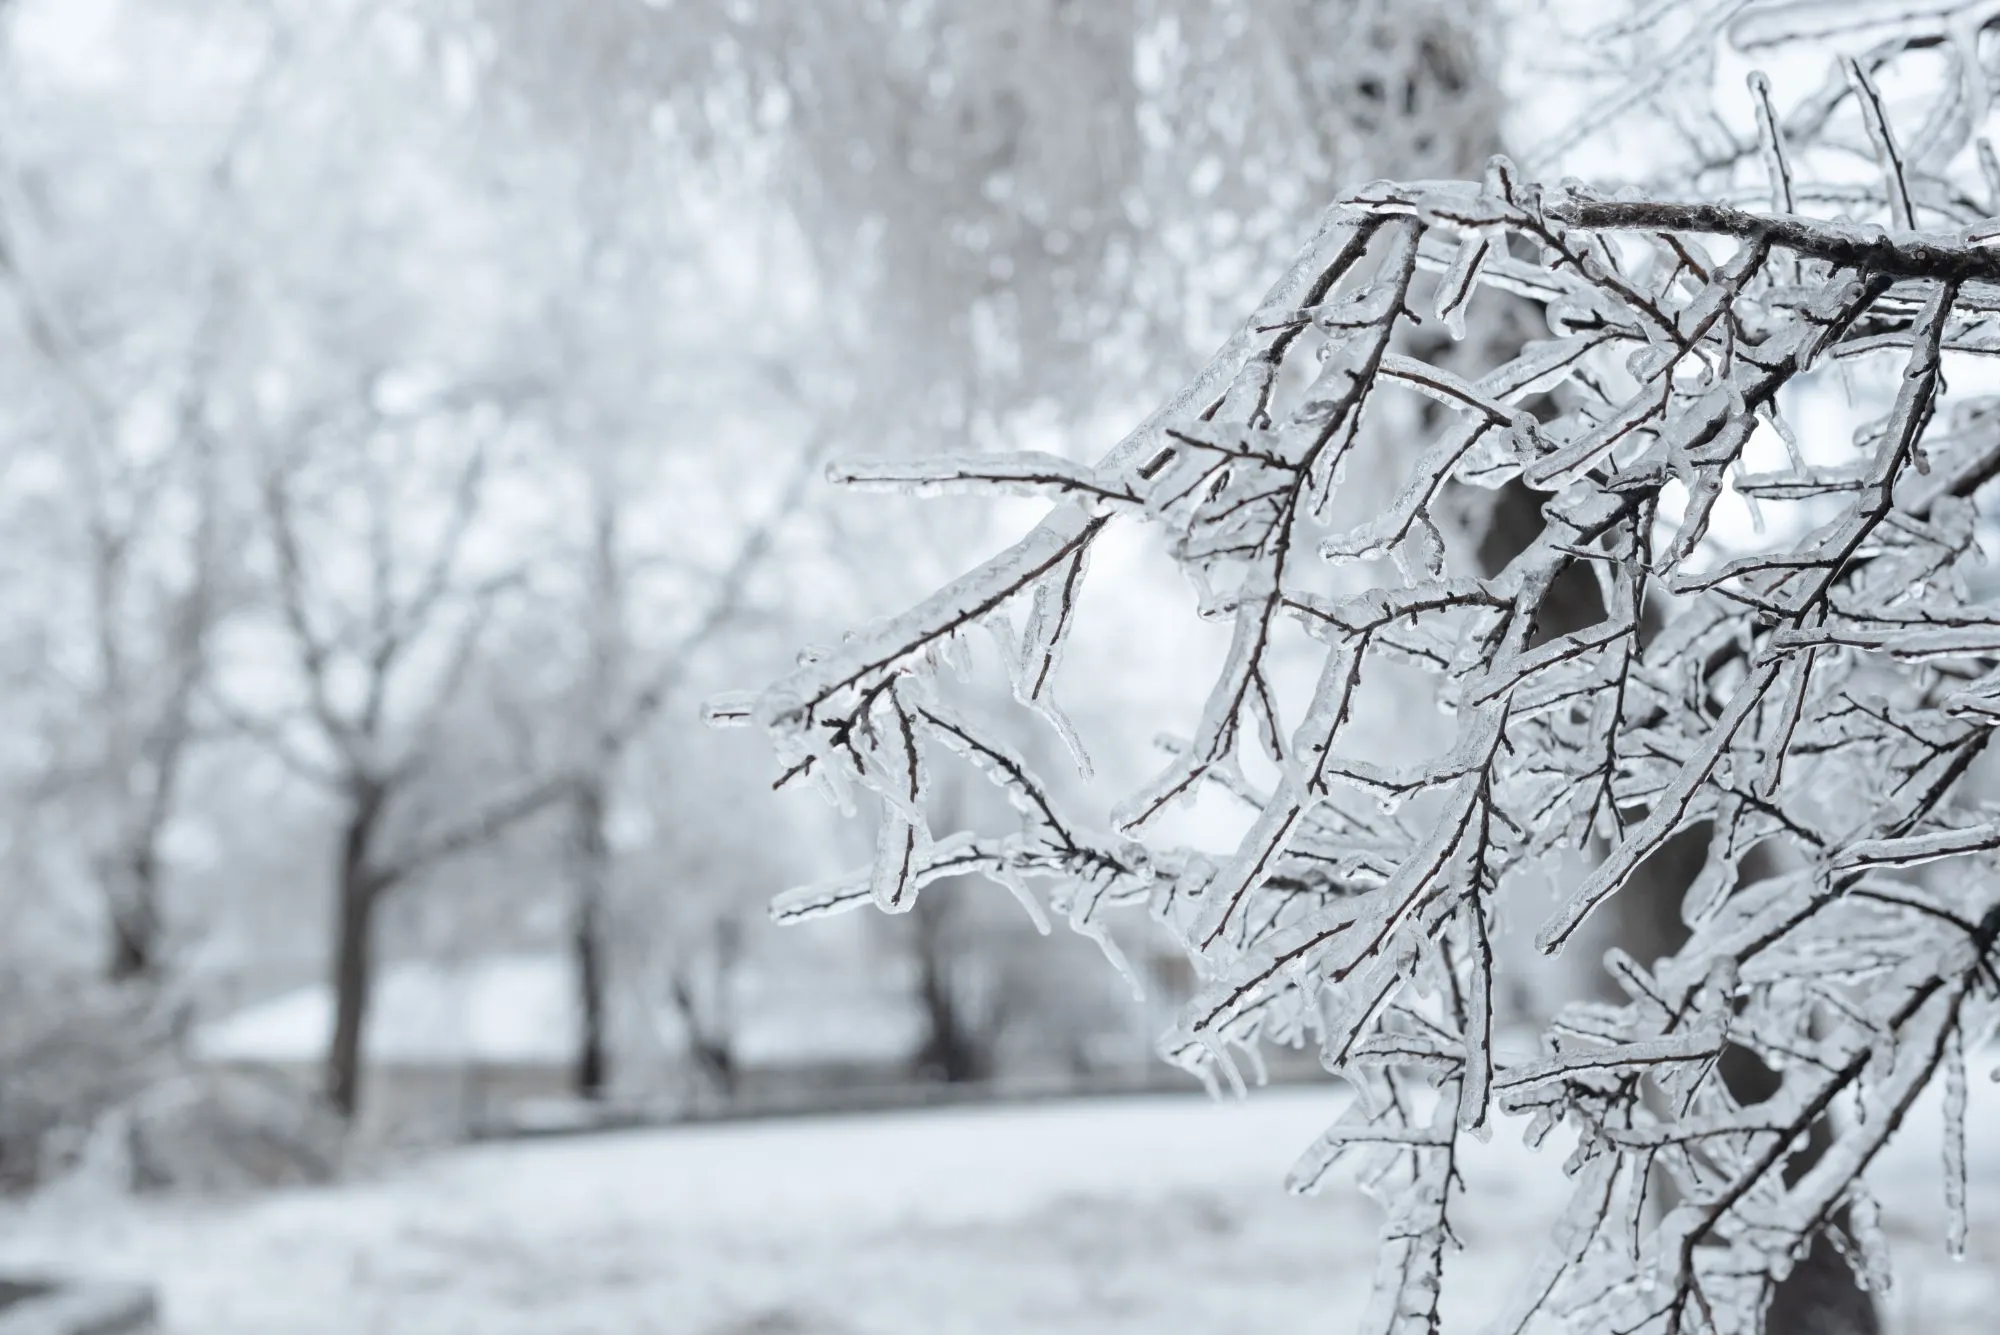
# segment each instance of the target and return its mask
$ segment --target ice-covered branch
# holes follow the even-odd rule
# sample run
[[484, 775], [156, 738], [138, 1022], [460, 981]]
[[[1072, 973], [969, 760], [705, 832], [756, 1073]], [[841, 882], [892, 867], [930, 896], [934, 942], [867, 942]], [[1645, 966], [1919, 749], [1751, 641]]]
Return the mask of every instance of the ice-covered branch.
[[1966, 229], [1957, 235], [1885, 230], [1881, 227], [1831, 223], [1792, 214], [1762, 214], [1716, 204], [1576, 199], [1548, 204], [1546, 216], [1562, 224], [1592, 231], [1631, 231], [1707, 235], [1768, 244], [1842, 268], [1896, 278], [1960, 283], [2000, 281], [2000, 252], [1981, 228]]
[[[1947, 373], [1953, 359], [1999, 354], [2000, 248], [1938, 204], [1927, 178], [1949, 126], [1900, 138], [1875, 96], [1876, 60], [1846, 74], [1883, 172], [1846, 218], [1817, 217], [1806, 163], [1827, 118], [1809, 108], [1785, 118], [1756, 84], [1770, 211], [1534, 185], [1498, 159], [1481, 181], [1378, 182], [1341, 199], [1292, 268], [1198, 377], [1095, 465], [1024, 453], [843, 466], [848, 481], [1048, 495], [1060, 503], [1027, 538], [724, 714], [768, 729], [788, 770], [875, 805], [881, 836], [873, 869], [783, 900], [786, 919], [873, 902], [900, 911], [937, 876], [976, 870], [1036, 906], [1042, 889], [1090, 933], [1103, 907], [1146, 903], [1202, 983], [1160, 1051], [1219, 1088], [1267, 1043], [1309, 1044], [1364, 1095], [1302, 1160], [1293, 1184], [1308, 1190], [1351, 1154], [1392, 1204], [1372, 1322], [1393, 1331], [1434, 1322], [1459, 1135], [1501, 1109], [1575, 1132], [1574, 1200], [1504, 1330], [1543, 1310], [1594, 1327], [1690, 1335], [1764, 1302], [1791, 1259], [1866, 1195], [1860, 1176], [1919, 1091], [1963, 1054], [1963, 1030], [1991, 1012], [2000, 834], [1968, 786], [2000, 711], [2000, 615], [1980, 594], [1983, 489], [2000, 473], [2000, 411]], [[1151, 527], [1230, 640], [1193, 728], [1103, 829], [1069, 816], [988, 718], [947, 705], [937, 672], [975, 627], [995, 632], [1016, 702], [1082, 742], [1054, 705], [1090, 548], [1115, 523]], [[1539, 1057], [1510, 1067], [1494, 1058], [1495, 921], [1522, 884], [1552, 873], [1570, 882], [1540, 941], [1550, 951], [1697, 829], [1707, 853], [1683, 904], [1689, 942], [1661, 960], [1610, 959], [1624, 1003], [1575, 1007], [1550, 1025]], [[1836, 357], [1887, 369], [1848, 441], [1801, 446], [1787, 419]], [[1021, 829], [1004, 839], [929, 828], [925, 774], [963, 764], [1008, 795]], [[1460, 520], [1464, 497], [1502, 484], [1533, 494], [1540, 526], [1482, 568]], [[1546, 327], [1477, 363], [1414, 333], [1433, 322], [1456, 336], [1497, 296], [1534, 305]], [[1207, 786], [1248, 805], [1252, 816], [1233, 848], [1174, 847], [1165, 813]], [[1418, 675], [1447, 721], [1434, 748], [1366, 716], [1370, 688], [1394, 673]], [[1720, 1076], [1734, 1053], [1785, 1071], [1777, 1095], [1746, 1107]], [[1833, 1134], [1832, 1148], [1808, 1173], [1786, 1175], [1808, 1137]], [[1865, 1125], [1829, 1133], [1828, 1110], [1843, 1098], [1866, 1110]], [[1280, 647], [1317, 665], [1311, 681], [1278, 668]], [[1679, 1202], [1662, 1220], [1647, 1202], [1661, 1180]], [[1358, 498], [1354, 471], [1386, 484]]]

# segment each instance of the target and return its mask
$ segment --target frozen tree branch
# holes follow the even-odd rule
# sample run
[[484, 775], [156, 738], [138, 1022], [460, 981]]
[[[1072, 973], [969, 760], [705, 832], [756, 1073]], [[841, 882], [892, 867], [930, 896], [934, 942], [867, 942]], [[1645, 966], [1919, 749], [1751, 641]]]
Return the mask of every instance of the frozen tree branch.
[[[1433, 1330], [1450, 1241], [1458, 1136], [1504, 1113], [1574, 1135], [1571, 1205], [1501, 1331], [1543, 1316], [1575, 1327], [1666, 1335], [1757, 1330], [1784, 1274], [1823, 1236], [1837, 1236], [1866, 1288], [1886, 1282], [1864, 1174], [1933, 1078], [1962, 1118], [1962, 1054], [1996, 1016], [1996, 821], [1968, 777], [2000, 718], [2000, 623], [1979, 576], [1985, 486], [2000, 472], [2000, 410], [1952, 360], [1991, 357], [2000, 255], [1931, 174], [1971, 133], [1971, 121], [1934, 118], [1906, 151], [1873, 89], [1882, 64], [1924, 43], [1907, 34], [1888, 54], [1844, 67], [1882, 174], [1844, 219], [1815, 217], [1806, 161], [1827, 120], [1815, 107], [1781, 118], [1759, 87], [1769, 211], [1537, 186], [1496, 158], [1482, 181], [1378, 183], [1339, 200], [1293, 266], [1192, 384], [1092, 467], [1023, 454], [847, 466], [849, 481], [1056, 497], [1059, 505], [1025, 539], [714, 718], [764, 727], [787, 778], [809, 777], [841, 804], [872, 803], [879, 837], [872, 867], [779, 901], [790, 920], [869, 904], [903, 913], [938, 876], [973, 871], [1089, 930], [1100, 913], [1140, 904], [1188, 955], [1203, 985], [1160, 1049], [1218, 1089], [1266, 1044], [1310, 1045], [1360, 1096], [1293, 1174], [1302, 1191], [1348, 1161], [1391, 1208], [1368, 1330]], [[1021, 707], [1050, 709], [1090, 550], [1117, 523], [1152, 527], [1231, 642], [1192, 732], [1103, 829], [1068, 816], [991, 723], [945, 704], [939, 668], [968, 661], [974, 631], [995, 641]], [[1557, 951], [1676, 837], [1706, 827], [1706, 861], [1683, 906], [1689, 942], [1667, 959], [1608, 958], [1622, 1002], [1574, 1006], [1549, 1025], [1539, 1057], [1509, 1066], [1493, 1054], [1494, 918], [1527, 881], [1554, 872], [1573, 881], [1538, 941]], [[1468, 569], [1444, 499], [1452, 488], [1514, 482], [1540, 500], [1541, 528], [1497, 570]], [[1537, 304], [1549, 334], [1468, 375], [1408, 335], [1419, 322], [1455, 331], [1488, 287]], [[1390, 668], [1424, 675], [1453, 735], [1430, 755], [1369, 741], [1364, 690]], [[1851, 440], [1798, 448], [1786, 420], [1838, 359], [1886, 369]], [[931, 826], [931, 770], [963, 763], [1007, 794], [1021, 825], [1004, 839]], [[1249, 803], [1254, 817], [1234, 849], [1176, 846], [1162, 815], [1208, 785]], [[1347, 464], [1363, 459], [1397, 479], [1393, 497], [1357, 526], [1340, 522]], [[1775, 1096], [1746, 1105], [1721, 1077], [1732, 1051], [1782, 1072]], [[1281, 689], [1279, 643], [1307, 644], [1320, 667], [1310, 690]], [[1588, 579], [1599, 608], [1559, 629], [1554, 588]]]
[[1703, 234], [1780, 247], [1800, 257], [1822, 260], [1837, 267], [1895, 278], [1957, 283], [2000, 282], [2000, 250], [1981, 243], [1985, 229], [1965, 229], [1970, 235], [1931, 235], [1827, 223], [1800, 216], [1759, 214], [1720, 205], [1578, 199], [1550, 204], [1545, 213], [1554, 221], [1591, 231], [1632, 231]]

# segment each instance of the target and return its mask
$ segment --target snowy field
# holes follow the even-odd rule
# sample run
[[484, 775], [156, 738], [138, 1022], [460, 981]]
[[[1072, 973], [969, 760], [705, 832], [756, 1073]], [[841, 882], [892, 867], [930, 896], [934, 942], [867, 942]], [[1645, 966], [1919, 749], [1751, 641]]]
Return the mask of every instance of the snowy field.
[[[169, 1335], [359, 1335], [365, 1331], [481, 1335], [954, 1335], [1207, 1335], [1350, 1330], [1368, 1291], [1375, 1221], [1373, 1207], [1343, 1188], [1309, 1200], [1287, 1196], [1279, 1185], [1294, 1156], [1341, 1106], [1330, 1090], [1260, 1092], [1243, 1105], [1169, 1097], [708, 1126], [456, 1150], [338, 1187], [208, 1203], [130, 1204], [59, 1193], [0, 1218], [0, 1268], [78, 1265], [158, 1282]], [[2000, 1100], [1979, 1069], [1972, 1108], [1975, 1229], [1967, 1262], [1944, 1261], [1934, 1105], [1916, 1121], [1874, 1177], [1886, 1199], [1900, 1266], [1893, 1330], [1928, 1335], [1990, 1331], [2000, 1292]], [[1516, 1278], [1554, 1206], [1551, 1161], [1527, 1155], [1504, 1129], [1470, 1164], [1449, 1328], [1468, 1331]]]

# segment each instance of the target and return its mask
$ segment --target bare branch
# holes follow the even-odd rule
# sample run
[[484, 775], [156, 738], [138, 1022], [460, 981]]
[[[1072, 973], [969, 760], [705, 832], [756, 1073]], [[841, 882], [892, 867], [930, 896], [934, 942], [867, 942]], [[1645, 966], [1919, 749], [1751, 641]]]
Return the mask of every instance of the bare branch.
[[516, 826], [565, 799], [573, 790], [577, 779], [572, 774], [562, 773], [530, 781], [431, 833], [371, 866], [372, 877], [380, 888], [387, 889], [407, 881], [458, 855], [492, 844]]

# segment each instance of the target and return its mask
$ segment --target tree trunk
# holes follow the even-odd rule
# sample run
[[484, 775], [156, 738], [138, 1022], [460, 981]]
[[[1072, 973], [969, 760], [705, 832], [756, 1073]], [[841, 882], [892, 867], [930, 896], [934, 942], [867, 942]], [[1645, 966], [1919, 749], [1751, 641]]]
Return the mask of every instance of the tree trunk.
[[[1678, 952], [1690, 938], [1681, 910], [1685, 894], [1707, 861], [1709, 829], [1703, 824], [1681, 830], [1638, 868], [1623, 890], [1603, 905], [1601, 936], [1589, 938], [1617, 944], [1644, 966]], [[1871, 1296], [1856, 1285], [1853, 1273], [1822, 1232], [1815, 1237], [1810, 1251], [1777, 1285], [1764, 1324], [1765, 1335], [1880, 1335], [1880, 1318]], [[1494, 495], [1488, 527], [1479, 548], [1481, 565], [1495, 572], [1541, 531], [1540, 496], [1514, 482]], [[1606, 614], [1594, 583], [1579, 563], [1559, 577], [1544, 600], [1538, 639], [1581, 630]], [[1745, 1105], [1766, 1101], [1778, 1091], [1779, 1079], [1748, 1049], [1730, 1048], [1723, 1056], [1719, 1072], [1732, 1094]], [[1823, 1119], [1813, 1126], [1808, 1143], [1787, 1165], [1787, 1181], [1794, 1181], [1817, 1161], [1832, 1141], [1829, 1124]], [[1628, 1001], [1601, 968], [1589, 972], [1591, 992], [1601, 1000]], [[1769, 872], [1754, 849], [1742, 862], [1742, 874], [1754, 878]], [[1663, 1206], [1673, 1205], [1670, 1184], [1662, 1177], [1657, 1186]], [[1846, 1227], [1844, 1209], [1832, 1221], [1834, 1228]]]
[[631, 738], [614, 736], [608, 724], [610, 702], [617, 693], [627, 640], [620, 563], [620, 497], [604, 476], [592, 470], [593, 515], [588, 622], [590, 637], [580, 714], [588, 730], [587, 770], [576, 785], [571, 807], [570, 862], [570, 942], [578, 1004], [578, 1032], [573, 1081], [574, 1093], [586, 1100], [600, 1099], [609, 1080], [609, 1056], [605, 1033], [607, 966], [602, 934], [611, 870], [611, 853], [605, 827], [608, 793], [621, 746]]
[[149, 847], [130, 850], [111, 873], [112, 884], [109, 905], [111, 949], [106, 968], [108, 981], [117, 984], [154, 981], [158, 975], [160, 927], [157, 860]]
[[918, 966], [918, 1000], [927, 1021], [926, 1039], [915, 1060], [919, 1075], [953, 1084], [990, 1079], [995, 1067], [995, 1037], [991, 1025], [975, 1026], [974, 1017], [968, 1014], [953, 978], [953, 947], [948, 939], [952, 906], [939, 891], [949, 892], [949, 883], [940, 883], [919, 897], [910, 914]]
[[[1691, 937], [1680, 911], [1686, 890], [1706, 863], [1710, 827], [1699, 824], [1679, 832], [1637, 870], [1625, 889], [1608, 903], [1614, 939], [1644, 966], [1679, 951]], [[1765, 1335], [1879, 1335], [1882, 1326], [1872, 1297], [1856, 1285], [1852, 1271], [1822, 1231], [1813, 1238], [1810, 1250], [1775, 1288], [1764, 1325]], [[1722, 1055], [1718, 1071], [1731, 1094], [1744, 1105], [1760, 1104], [1776, 1095], [1782, 1080], [1750, 1049], [1731, 1045]], [[1785, 1181], [1794, 1183], [1823, 1155], [1832, 1142], [1831, 1124], [1823, 1117], [1812, 1125], [1805, 1146], [1785, 1165]], [[1763, 851], [1753, 849], [1742, 861], [1741, 879], [1758, 880], [1776, 871]], [[1654, 1184], [1663, 1210], [1678, 1203], [1670, 1181], [1661, 1176]], [[1600, 971], [1597, 992], [1605, 1000], [1627, 1001]], [[1849, 1214], [1843, 1206], [1831, 1217], [1831, 1228], [1845, 1230]]]
[[681, 1017], [689, 1055], [701, 1088], [714, 1095], [721, 1104], [728, 1105], [737, 1095], [740, 1072], [733, 1045], [734, 1026], [728, 998], [734, 961], [727, 932], [716, 943], [721, 952], [715, 960], [713, 1006], [705, 1006], [697, 991], [697, 983], [688, 970], [676, 971], [669, 980], [669, 994]]
[[372, 930], [374, 915], [383, 887], [370, 864], [371, 844], [387, 793], [376, 784], [356, 784], [343, 840], [336, 896], [335, 945], [332, 982], [335, 1001], [335, 1021], [323, 1072], [323, 1092], [337, 1116], [351, 1123], [358, 1113], [362, 1089], [363, 1035], [372, 984]]
[[609, 866], [609, 851], [604, 829], [605, 795], [601, 776], [594, 776], [579, 785], [572, 801], [570, 943], [578, 1005], [579, 1026], [572, 1088], [581, 1099], [600, 1100], [609, 1078], [605, 1025], [606, 961], [602, 938], [602, 924]]
[[691, 1025], [688, 1031], [689, 1053], [704, 1086], [726, 1105], [736, 1097], [738, 1081], [738, 1070], [733, 1050], [725, 1035]]

